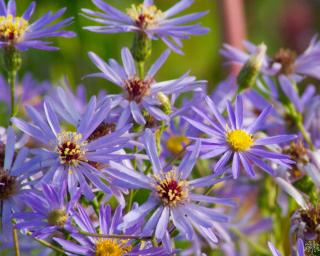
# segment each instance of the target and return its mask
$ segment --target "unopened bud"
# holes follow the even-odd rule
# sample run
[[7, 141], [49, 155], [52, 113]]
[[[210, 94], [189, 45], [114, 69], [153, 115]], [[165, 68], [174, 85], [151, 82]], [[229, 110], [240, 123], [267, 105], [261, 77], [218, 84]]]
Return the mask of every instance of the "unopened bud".
[[238, 74], [237, 80], [239, 87], [239, 92], [254, 85], [256, 81], [256, 79], [259, 73], [265, 57], [266, 52], [266, 48], [267, 49], [265, 44], [261, 44], [257, 47], [256, 51], [248, 60], [244, 65], [240, 71], [239, 76]]
[[171, 104], [169, 99], [164, 93], [160, 92], [157, 94], [157, 98], [158, 100], [161, 104], [161, 108], [163, 112], [167, 115], [171, 114], [172, 110], [171, 109]]
[[135, 61], [140, 62], [144, 62], [150, 57], [152, 50], [152, 42], [145, 33], [136, 33], [134, 39], [131, 51]]
[[7, 72], [18, 72], [18, 71], [21, 67], [22, 61], [21, 52], [19, 51], [13, 47], [5, 47], [3, 50], [3, 61], [4, 67]]

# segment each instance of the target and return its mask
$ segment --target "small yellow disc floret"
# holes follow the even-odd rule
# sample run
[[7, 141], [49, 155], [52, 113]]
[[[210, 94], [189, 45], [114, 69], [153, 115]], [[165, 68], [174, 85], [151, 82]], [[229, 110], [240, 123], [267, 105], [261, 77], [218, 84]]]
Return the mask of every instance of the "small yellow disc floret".
[[233, 130], [227, 131], [226, 135], [226, 139], [230, 147], [235, 151], [241, 151], [241, 152], [249, 150], [253, 144], [254, 143], [253, 136], [245, 131], [240, 129], [236, 129], [238, 130]]
[[22, 39], [27, 28], [29, 24], [26, 20], [20, 17], [14, 17], [11, 15], [7, 15], [9, 16], [0, 16], [0, 37], [1, 41], [10, 42], [18, 42]]
[[170, 137], [169, 137], [167, 141], [166, 142], [166, 146], [169, 151], [175, 155], [177, 155], [181, 153], [185, 147], [186, 146], [190, 144], [190, 140], [187, 137], [183, 136], [175, 135]]
[[98, 239], [95, 245], [95, 256], [121, 256], [131, 251], [132, 250], [132, 246], [127, 244], [128, 242], [127, 240], [107, 239]]

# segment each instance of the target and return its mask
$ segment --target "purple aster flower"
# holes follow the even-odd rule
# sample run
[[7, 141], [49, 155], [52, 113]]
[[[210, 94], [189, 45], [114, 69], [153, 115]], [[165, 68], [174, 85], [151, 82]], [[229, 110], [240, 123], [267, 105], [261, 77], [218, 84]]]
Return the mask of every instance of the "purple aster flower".
[[[60, 238], [54, 238], [67, 252], [72, 252], [73, 254], [68, 253], [66, 254], [71, 255], [100, 256], [118, 255], [129, 256], [139, 255], [152, 256], [162, 256], [169, 255], [163, 247], [153, 248], [150, 242], [135, 243], [135, 239], [108, 238], [87, 236], [71, 233], [71, 235], [79, 244]], [[117, 207], [113, 215], [111, 207], [109, 205], [100, 207], [99, 216], [99, 223], [97, 228], [94, 224], [84, 209], [79, 204], [78, 211], [74, 213], [74, 220], [81, 230], [92, 234], [111, 235], [123, 235], [140, 237], [140, 230], [139, 225], [136, 225], [132, 228], [122, 232], [117, 228], [122, 221], [122, 211], [121, 207]], [[98, 233], [96, 230], [98, 228]]]
[[30, 20], [35, 8], [35, 2], [32, 2], [21, 17], [16, 15], [16, 4], [15, 0], [9, 0], [7, 6], [3, 0], [0, 0], [0, 21], [1, 25], [0, 30], [0, 47], [14, 47], [20, 51], [24, 51], [32, 48], [51, 51], [59, 48], [51, 46], [51, 42], [41, 41], [46, 38], [59, 36], [62, 37], [74, 37], [76, 33], [69, 31], [61, 31], [59, 30], [69, 25], [73, 18], [67, 18], [53, 25], [49, 25], [49, 24], [63, 15], [66, 9], [64, 8], [53, 14], [49, 12], [31, 24], [29, 20]]
[[27, 189], [30, 188], [29, 184], [26, 180], [32, 173], [29, 168], [39, 159], [35, 159], [32, 161], [27, 161], [28, 154], [28, 150], [26, 148], [22, 148], [17, 154], [15, 151], [16, 139], [12, 127], [7, 128], [7, 139], [5, 145], [0, 142], [0, 198], [1, 208], [0, 208], [2, 219], [1, 217], [2, 232], [5, 234], [11, 234], [12, 224], [12, 213], [18, 211], [23, 207], [24, 203], [24, 197]]
[[228, 217], [215, 209], [197, 203], [202, 202], [210, 204], [218, 204], [234, 206], [234, 202], [229, 199], [197, 194], [197, 189], [219, 183], [227, 178], [218, 178], [214, 175], [204, 177], [192, 180], [188, 179], [197, 160], [201, 144], [197, 141], [194, 151], [187, 152], [178, 167], [168, 165], [165, 167], [160, 161], [156, 148], [155, 139], [150, 129], [146, 129], [144, 137], [145, 148], [152, 165], [153, 175], [146, 175], [127, 166], [112, 161], [108, 170], [111, 176], [119, 180], [119, 185], [133, 189], [146, 189], [152, 192], [146, 202], [137, 208], [125, 215], [120, 228], [126, 229], [132, 227], [140, 220], [148, 216], [148, 220], [144, 226], [143, 231], [143, 235], [152, 235], [154, 232], [157, 239], [164, 239], [168, 233], [168, 227], [172, 231], [173, 226], [169, 225], [171, 219], [175, 227], [190, 240], [191, 240], [196, 230], [213, 243], [217, 243], [218, 239], [216, 235], [212, 230], [215, 222], [223, 222], [228, 221]]
[[[199, 136], [199, 130], [193, 127], [180, 116], [178, 116], [171, 119], [167, 128], [163, 133], [161, 137], [162, 147], [162, 152], [161, 152], [164, 157], [178, 157], [183, 155], [183, 152], [186, 148], [191, 142], [190, 137], [195, 137]], [[189, 105], [190, 103], [189, 101], [184, 104]]]
[[69, 193], [74, 194], [77, 190], [79, 184], [82, 192], [89, 200], [93, 198], [93, 193], [88, 182], [106, 193], [110, 193], [110, 189], [102, 180], [106, 180], [106, 172], [103, 170], [98, 171], [96, 167], [97, 163], [106, 164], [111, 160], [119, 161], [130, 157], [120, 152], [119, 152], [128, 141], [129, 135], [124, 135], [132, 125], [127, 125], [120, 129], [104, 136], [94, 138], [90, 138], [91, 135], [102, 122], [108, 114], [111, 104], [107, 100], [97, 108], [97, 99], [93, 96], [87, 106], [85, 113], [81, 115], [73, 130], [62, 130], [58, 116], [54, 110], [52, 100], [48, 97], [44, 102], [44, 109], [45, 117], [32, 107], [27, 107], [26, 110], [34, 123], [30, 124], [18, 118], [12, 118], [12, 122], [21, 130], [30, 136], [35, 140], [43, 144], [45, 148], [32, 149], [32, 153], [42, 158], [38, 165], [33, 167], [44, 173], [40, 180], [43, 184], [52, 182], [57, 185], [61, 184], [63, 181], [67, 181]]
[[169, 55], [170, 51], [169, 50], [165, 51], [151, 67], [144, 78], [138, 76], [132, 55], [128, 49], [125, 47], [122, 51], [122, 56], [123, 68], [113, 58], [106, 63], [94, 53], [90, 52], [89, 56], [92, 62], [103, 72], [89, 75], [89, 77], [100, 77], [108, 80], [120, 87], [123, 91], [120, 95], [116, 95], [112, 97], [115, 105], [117, 102], [122, 112], [119, 122], [123, 124], [128, 122], [129, 118], [131, 118], [137, 123], [144, 126], [147, 122], [142, 112], [145, 110], [153, 117], [157, 120], [162, 120], [169, 121], [169, 117], [161, 108], [162, 103], [160, 98], [160, 94], [167, 96], [173, 94], [177, 95], [189, 91], [196, 91], [201, 90], [206, 85], [206, 81], [196, 81], [195, 77], [191, 77], [186, 74], [177, 79], [163, 82], [157, 82], [154, 80], [154, 76], [164, 63]]
[[[301, 80], [303, 77], [308, 76], [320, 79], [320, 44], [317, 36], [314, 36], [306, 50], [299, 56], [291, 50], [287, 49], [281, 49], [275, 54], [273, 58], [266, 56], [262, 68], [262, 73], [266, 75], [275, 75], [282, 74], [287, 76], [295, 80]], [[250, 55], [256, 51], [257, 46], [256, 46], [249, 42], [245, 42], [244, 45], [249, 54], [233, 47], [227, 44], [226, 43], [220, 52], [229, 62], [237, 63], [242, 65], [249, 59]]]
[[82, 9], [86, 17], [103, 25], [100, 26], [90, 26], [84, 28], [90, 31], [100, 33], [111, 33], [130, 32], [147, 34], [148, 38], [155, 40], [159, 38], [170, 48], [174, 51], [180, 54], [184, 54], [181, 50], [182, 44], [181, 39], [187, 39], [192, 35], [199, 35], [206, 34], [209, 30], [200, 26], [200, 24], [189, 24], [207, 14], [207, 12], [194, 13], [174, 18], [172, 17], [188, 8], [193, 2], [193, 0], [182, 0], [166, 11], [164, 13], [154, 5], [153, 0], [146, 0], [142, 3], [138, 5], [133, 5], [127, 9], [126, 13], [116, 9], [105, 2], [100, 0], [94, 0], [92, 1], [102, 12], [93, 11], [88, 9]]
[[31, 209], [31, 212], [19, 212], [14, 214], [14, 217], [17, 221], [16, 228], [30, 231], [34, 237], [43, 239], [61, 230], [72, 230], [71, 221], [71, 216], [72, 210], [75, 206], [80, 196], [80, 191], [72, 196], [72, 198], [68, 201], [66, 190], [66, 184], [65, 182], [57, 188], [51, 185], [43, 184], [41, 192], [33, 190], [27, 193], [24, 198], [27, 206]]
[[207, 134], [208, 138], [201, 138], [202, 144], [201, 150], [204, 154], [201, 156], [206, 159], [213, 158], [222, 155], [214, 167], [214, 171], [221, 171], [228, 164], [230, 159], [232, 163], [232, 173], [234, 178], [238, 178], [241, 167], [252, 177], [255, 176], [253, 165], [257, 166], [273, 176], [274, 171], [270, 166], [263, 161], [263, 159], [271, 160], [281, 165], [288, 166], [293, 163], [288, 156], [280, 153], [270, 151], [265, 145], [277, 144], [290, 141], [297, 137], [294, 135], [279, 135], [270, 137], [258, 138], [253, 135], [261, 127], [264, 120], [272, 108], [271, 106], [265, 108], [256, 120], [247, 127], [243, 127], [243, 116], [244, 118], [242, 97], [238, 95], [236, 102], [234, 111], [230, 102], [227, 105], [227, 110], [229, 117], [228, 123], [217, 109], [213, 101], [208, 96], [206, 99], [210, 112], [215, 116], [216, 120], [211, 119], [207, 114], [194, 107], [193, 108], [197, 115], [201, 116], [204, 121], [202, 122], [195, 121], [187, 117], [184, 118], [198, 129]]
[[[34, 79], [30, 73], [28, 73], [22, 78], [21, 82], [16, 83], [15, 96], [15, 101], [20, 103], [21, 106], [30, 105], [35, 107], [39, 107], [42, 99], [43, 95], [49, 90], [50, 86], [49, 82], [42, 82], [40, 83], [34, 80]], [[0, 96], [0, 101], [4, 101], [8, 107], [11, 106], [10, 86], [8, 84], [6, 80], [3, 76], [0, 76], [0, 91], [2, 92]]]

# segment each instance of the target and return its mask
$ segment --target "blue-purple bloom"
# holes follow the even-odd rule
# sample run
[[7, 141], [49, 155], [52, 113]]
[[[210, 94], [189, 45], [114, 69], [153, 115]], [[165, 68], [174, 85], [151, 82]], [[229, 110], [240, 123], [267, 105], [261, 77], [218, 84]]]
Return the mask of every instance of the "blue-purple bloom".
[[151, 193], [147, 201], [140, 206], [126, 214], [121, 225], [121, 229], [126, 229], [135, 225], [137, 221], [142, 220], [149, 216], [142, 233], [145, 235], [150, 235], [154, 234], [158, 240], [164, 239], [173, 226], [168, 224], [172, 221], [174, 226], [190, 241], [194, 235], [195, 230], [205, 237], [212, 243], [218, 243], [218, 238], [212, 229], [215, 222], [224, 222], [228, 221], [228, 217], [224, 214], [216, 209], [210, 208], [197, 203], [202, 202], [209, 204], [218, 204], [234, 206], [234, 202], [227, 198], [221, 198], [197, 194], [197, 189], [213, 185], [225, 180], [227, 178], [218, 178], [214, 175], [207, 176], [192, 180], [189, 180], [194, 166], [197, 160], [201, 144], [197, 142], [193, 151], [188, 151], [177, 168], [169, 164], [166, 166], [162, 164], [157, 153], [155, 139], [150, 129], [146, 129], [144, 137], [145, 148], [152, 165], [152, 175], [146, 175], [141, 172], [136, 171], [130, 167], [111, 161], [109, 171], [110, 175], [119, 180], [117, 183], [121, 186], [133, 189], [148, 189]]
[[72, 210], [76, 205], [80, 197], [80, 191], [72, 196], [70, 200], [68, 200], [66, 190], [66, 184], [65, 182], [59, 186], [59, 188], [52, 185], [44, 184], [41, 187], [42, 191], [30, 190], [24, 197], [26, 205], [31, 209], [31, 212], [18, 212], [13, 215], [17, 221], [16, 228], [26, 230], [32, 233], [32, 236], [42, 239], [47, 237], [60, 230], [72, 230], [71, 219]]
[[[306, 76], [313, 77], [320, 80], [320, 43], [318, 39], [318, 36], [314, 36], [306, 50], [299, 56], [294, 52], [288, 49], [281, 49], [275, 54], [273, 58], [266, 56], [263, 62], [262, 68], [261, 70], [263, 74], [270, 76], [282, 74], [287, 76], [292, 79], [298, 81], [302, 79]], [[242, 51], [227, 44], [226, 43], [220, 52], [229, 62], [236, 63], [242, 65], [250, 58], [250, 54], [255, 53], [257, 46], [247, 41], [243, 44], [248, 52], [248, 53]]]
[[220, 172], [232, 159], [232, 173], [234, 178], [238, 178], [242, 166], [251, 177], [255, 176], [253, 165], [257, 166], [273, 176], [274, 171], [270, 166], [263, 161], [263, 159], [271, 160], [276, 163], [289, 167], [293, 161], [286, 155], [268, 150], [265, 145], [279, 144], [295, 139], [296, 135], [281, 135], [259, 138], [254, 136], [255, 132], [262, 128], [263, 122], [272, 108], [271, 106], [265, 108], [256, 120], [247, 127], [243, 127], [243, 120], [244, 116], [243, 109], [242, 97], [238, 95], [236, 102], [234, 111], [230, 102], [227, 103], [228, 122], [217, 109], [213, 101], [208, 97], [205, 98], [208, 105], [208, 110], [214, 115], [215, 119], [213, 119], [202, 111], [193, 106], [195, 113], [203, 118], [203, 122], [199, 122], [186, 117], [185, 118], [191, 124], [206, 134], [209, 138], [200, 138], [202, 143], [201, 150], [203, 153], [202, 158], [207, 159], [216, 157], [222, 155], [214, 168], [214, 172]]
[[58, 116], [54, 110], [52, 101], [49, 97], [43, 102], [45, 117], [32, 107], [27, 107], [26, 110], [33, 123], [29, 123], [17, 118], [12, 118], [12, 122], [21, 130], [30, 136], [35, 140], [43, 144], [45, 148], [39, 148], [31, 150], [33, 154], [41, 157], [41, 161], [33, 168], [43, 172], [43, 176], [39, 179], [42, 183], [52, 183], [57, 185], [62, 184], [66, 180], [68, 185], [68, 190], [71, 194], [75, 194], [79, 184], [83, 194], [89, 199], [93, 199], [93, 192], [88, 182], [106, 193], [111, 193], [109, 188], [102, 180], [106, 180], [106, 171], [102, 170], [97, 170], [96, 164], [106, 164], [111, 160], [119, 161], [130, 157], [120, 152], [128, 141], [129, 135], [124, 134], [130, 129], [131, 125], [127, 125], [118, 130], [104, 136], [90, 137], [95, 131], [109, 113], [111, 104], [108, 100], [97, 106], [96, 98], [92, 97], [86, 108], [86, 110], [80, 117], [73, 130], [64, 130], [61, 126]]
[[73, 19], [72, 17], [63, 20], [55, 24], [51, 25], [49, 24], [51, 23], [63, 15], [66, 9], [64, 8], [55, 13], [49, 12], [44, 15], [31, 24], [29, 21], [34, 11], [36, 4], [32, 2], [21, 17], [16, 15], [16, 4], [15, 0], [9, 0], [7, 6], [4, 0], [0, 0], [0, 48], [10, 47], [14, 47], [20, 51], [24, 51], [32, 48], [51, 51], [59, 48], [51, 46], [51, 43], [42, 40], [49, 37], [75, 37], [75, 32], [60, 30], [69, 25]]
[[162, 105], [161, 98], [163, 95], [168, 96], [172, 94], [178, 95], [184, 92], [203, 90], [206, 84], [206, 81], [196, 81], [196, 77], [191, 77], [186, 74], [177, 79], [161, 82], [157, 82], [154, 80], [154, 76], [164, 63], [169, 55], [170, 51], [166, 50], [150, 68], [145, 77], [143, 78], [138, 75], [132, 55], [128, 48], [122, 48], [122, 57], [123, 67], [111, 58], [108, 63], [105, 62], [95, 54], [90, 51], [89, 56], [92, 61], [102, 72], [88, 75], [90, 77], [100, 77], [110, 81], [121, 88], [124, 91], [119, 95], [108, 95], [107, 97], [112, 99], [115, 105], [116, 103], [122, 111], [119, 121], [120, 124], [125, 124], [132, 119], [137, 123], [141, 125], [146, 125], [146, 120], [143, 114], [143, 110], [145, 110], [153, 117], [157, 120], [169, 121], [169, 117], [162, 109]]
[[160, 38], [166, 45], [174, 51], [180, 54], [184, 54], [181, 50], [182, 44], [181, 39], [187, 39], [193, 35], [199, 35], [206, 34], [209, 30], [206, 28], [200, 26], [200, 24], [189, 24], [207, 14], [207, 12], [194, 13], [175, 18], [172, 17], [185, 10], [192, 4], [194, 0], [182, 0], [166, 11], [164, 13], [154, 5], [153, 0], [144, 0], [144, 2], [138, 5], [132, 5], [125, 13], [113, 7], [101, 0], [91, 0], [102, 12], [93, 11], [89, 9], [82, 9], [86, 17], [103, 25], [86, 27], [84, 28], [90, 31], [100, 33], [115, 33], [126, 32], [143, 33], [147, 35], [147, 37], [153, 40]]
[[32, 173], [30, 172], [30, 168], [35, 161], [27, 161], [29, 151], [25, 148], [23, 148], [16, 154], [15, 150], [16, 140], [14, 132], [12, 127], [7, 128], [7, 139], [5, 145], [0, 141], [0, 187], [1, 219], [2, 232], [6, 234], [10, 234], [12, 227], [12, 213], [21, 210], [24, 204], [24, 198], [26, 191], [30, 188], [29, 184], [26, 179], [29, 178]]
[[[135, 243], [135, 239], [127, 239], [89, 236], [79, 235], [76, 230], [71, 235], [79, 244], [60, 238], [54, 238], [66, 251], [69, 256], [71, 251], [75, 255], [96, 256], [107, 256], [111, 255], [134, 256], [164, 256], [169, 255], [163, 247], [153, 247], [150, 241]], [[123, 232], [117, 229], [120, 223], [121, 223], [123, 218], [122, 213], [122, 208], [118, 206], [112, 216], [112, 208], [109, 205], [100, 207], [99, 216], [99, 222], [97, 226], [92, 221], [83, 207], [79, 205], [78, 210], [74, 212], [73, 219], [81, 231], [87, 232], [92, 234], [109, 235], [122, 235], [136, 237], [141, 237], [141, 231], [139, 223], [133, 227]]]

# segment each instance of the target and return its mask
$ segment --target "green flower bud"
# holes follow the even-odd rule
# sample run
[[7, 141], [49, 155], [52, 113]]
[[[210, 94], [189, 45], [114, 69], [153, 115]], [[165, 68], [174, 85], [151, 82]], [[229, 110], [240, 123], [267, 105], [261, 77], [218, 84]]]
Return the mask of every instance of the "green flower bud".
[[58, 209], [51, 211], [48, 216], [48, 223], [53, 226], [56, 226], [63, 227], [68, 218], [68, 217], [64, 209]]
[[150, 57], [152, 50], [152, 42], [145, 33], [136, 33], [134, 39], [131, 51], [136, 62], [144, 62]]
[[166, 115], [172, 114], [171, 113], [172, 111], [170, 101], [169, 99], [164, 93], [160, 92], [157, 94], [157, 98], [158, 100], [161, 104], [161, 108]]
[[239, 76], [238, 74], [237, 80], [239, 87], [238, 91], [240, 92], [241, 91], [247, 88], [249, 88], [253, 86], [259, 73], [265, 56], [266, 50], [267, 49], [265, 44], [260, 44], [255, 52], [244, 65], [240, 71]]
[[21, 52], [17, 50], [13, 47], [5, 47], [3, 51], [3, 61], [4, 67], [7, 72], [12, 72], [16, 73], [21, 68], [22, 60]]

